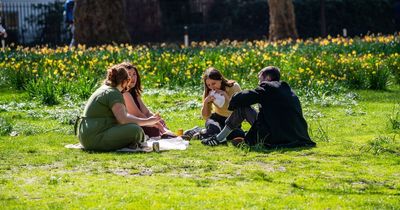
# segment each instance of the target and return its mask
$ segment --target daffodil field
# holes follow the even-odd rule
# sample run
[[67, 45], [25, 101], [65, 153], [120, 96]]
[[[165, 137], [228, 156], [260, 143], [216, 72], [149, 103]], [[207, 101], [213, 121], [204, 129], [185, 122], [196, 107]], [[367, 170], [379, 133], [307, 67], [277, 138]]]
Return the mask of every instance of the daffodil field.
[[373, 89], [380, 90], [385, 89], [391, 83], [400, 83], [400, 34], [385, 36], [367, 36], [360, 38], [329, 37], [323, 39], [319, 38], [311, 40], [289, 40], [277, 42], [257, 41], [233, 41], [225, 40], [218, 43], [214, 42], [192, 42], [190, 47], [162, 44], [152, 46], [142, 45], [111, 45], [88, 48], [82, 45], [72, 49], [67, 47], [51, 48], [45, 46], [41, 47], [26, 48], [18, 46], [9, 46], [0, 55], [0, 81], [16, 89], [28, 90], [30, 96], [39, 98], [45, 104], [57, 104], [57, 98], [67, 93], [84, 99], [88, 97], [99, 83], [104, 78], [107, 67], [123, 61], [129, 61], [138, 66], [144, 86], [152, 88], [163, 87], [201, 86], [201, 75], [207, 67], [213, 66], [222, 71], [226, 77], [237, 81], [244, 87], [254, 85], [257, 81], [256, 75], [260, 69], [269, 65], [274, 65], [280, 67], [282, 71], [282, 79], [289, 82], [294, 88], [330, 92], [338, 87], [357, 89]]
[[[331, 37], [306, 40], [289, 40], [277, 42], [251, 41], [192, 42], [188, 48], [174, 44], [85, 46], [52, 48], [44, 46], [31, 48], [12, 45], [0, 52], [0, 203], [1, 209], [227, 209], [400, 209], [400, 34], [383, 36], [368, 36], [357, 38]], [[144, 87], [143, 100], [152, 112], [159, 112], [171, 131], [186, 130], [195, 126], [204, 127], [204, 120], [201, 115], [203, 85], [200, 77], [206, 68], [213, 66], [222, 71], [226, 77], [237, 81], [243, 89], [254, 88], [258, 81], [257, 72], [264, 67], [274, 65], [280, 67], [283, 80], [288, 81], [299, 97], [311, 139], [318, 144], [313, 148], [267, 149], [261, 147], [233, 146], [231, 142], [214, 147], [207, 147], [197, 140], [191, 140], [188, 149], [146, 153], [96, 152], [65, 148], [66, 145], [76, 144], [80, 141], [74, 134], [74, 123], [85, 107], [85, 101], [104, 79], [107, 68], [123, 61], [130, 61], [138, 67]], [[250, 127], [250, 123], [243, 123], [243, 129], [247, 131]]]

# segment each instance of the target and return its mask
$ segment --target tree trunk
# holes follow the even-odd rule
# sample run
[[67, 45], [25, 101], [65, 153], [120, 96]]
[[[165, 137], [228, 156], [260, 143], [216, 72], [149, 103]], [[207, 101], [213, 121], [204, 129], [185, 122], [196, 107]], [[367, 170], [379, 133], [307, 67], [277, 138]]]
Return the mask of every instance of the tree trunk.
[[298, 36], [296, 28], [294, 8], [292, 0], [268, 0], [270, 20], [269, 31], [269, 41], [273, 41], [290, 38], [294, 39], [298, 39]]
[[130, 43], [130, 37], [124, 21], [125, 20], [124, 9], [124, 0], [75, 0], [74, 21], [75, 28], [74, 37], [77, 44], [85, 44], [90, 46], [103, 44], [118, 43]]
[[137, 43], [150, 41], [151, 42], [163, 40], [162, 32], [161, 28], [162, 24], [162, 20], [159, 0], [145, 0], [147, 1], [139, 0], [127, 0], [126, 3], [126, 11], [128, 15], [125, 18], [128, 27], [127, 27], [133, 42], [137, 42]]

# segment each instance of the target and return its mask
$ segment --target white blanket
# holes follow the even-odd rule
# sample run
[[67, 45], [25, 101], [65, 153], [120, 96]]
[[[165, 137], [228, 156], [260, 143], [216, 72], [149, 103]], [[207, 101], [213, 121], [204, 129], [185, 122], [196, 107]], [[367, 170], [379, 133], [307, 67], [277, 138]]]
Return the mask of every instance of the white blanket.
[[147, 147], [151, 147], [151, 149], [154, 142], [158, 142], [159, 144], [160, 151], [173, 150], [185, 150], [187, 149], [189, 145], [189, 141], [187, 141], [181, 138], [181, 137], [177, 137], [175, 138], [167, 139], [163, 139], [151, 138], [147, 141], [145, 143]]
[[[152, 152], [153, 150], [153, 143], [158, 141], [159, 145], [159, 150], [161, 151], [174, 150], [185, 150], [187, 149], [189, 145], [189, 141], [184, 140], [180, 137], [176, 137], [176, 138], [167, 139], [151, 138], [143, 143], [142, 144], [142, 148], [124, 148], [116, 150], [116, 152]], [[79, 143], [77, 144], [71, 144], [65, 145], [65, 148], [74, 149], [84, 149], [84, 147]]]

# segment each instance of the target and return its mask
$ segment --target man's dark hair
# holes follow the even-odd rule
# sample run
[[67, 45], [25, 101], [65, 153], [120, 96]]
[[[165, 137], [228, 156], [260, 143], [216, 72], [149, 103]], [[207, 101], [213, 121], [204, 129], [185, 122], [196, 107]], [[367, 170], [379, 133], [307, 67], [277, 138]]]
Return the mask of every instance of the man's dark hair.
[[277, 67], [271, 66], [270, 66], [263, 68], [259, 73], [260, 76], [261, 74], [263, 78], [266, 78], [268, 76], [270, 77], [270, 81], [280, 81], [280, 69]]

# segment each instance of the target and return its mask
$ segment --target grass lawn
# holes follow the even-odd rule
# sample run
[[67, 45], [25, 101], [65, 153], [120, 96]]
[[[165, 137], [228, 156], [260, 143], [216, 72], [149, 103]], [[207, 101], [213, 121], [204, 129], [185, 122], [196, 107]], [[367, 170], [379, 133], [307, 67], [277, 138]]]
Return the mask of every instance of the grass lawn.
[[[22, 208], [37, 209], [186, 209], [271, 209], [281, 208], [298, 209], [400, 209], [400, 142], [399, 129], [392, 129], [389, 118], [394, 116], [400, 102], [400, 87], [396, 86], [387, 91], [356, 91], [357, 96], [355, 103], [325, 106], [307, 102], [302, 104], [313, 138], [318, 144], [316, 148], [306, 149], [259, 150], [231, 146], [205, 147], [198, 141], [191, 141], [187, 151], [169, 151], [158, 153], [95, 153], [63, 148], [66, 144], [77, 143], [77, 138], [72, 134], [73, 126], [64, 122], [75, 113], [68, 104], [47, 107], [30, 103], [26, 93], [8, 90], [3, 88], [0, 92], [0, 116], [3, 121], [0, 126], [4, 130], [14, 131], [20, 135], [14, 136], [6, 135], [0, 136], [0, 209], [18, 209]], [[175, 131], [179, 128], [188, 129], [196, 125], [202, 126], [203, 122], [200, 118], [200, 92], [181, 94], [173, 91], [167, 94], [154, 91], [146, 94], [144, 98], [154, 111], [159, 110], [165, 119], [171, 130]], [[194, 102], [193, 95], [198, 98]]]

